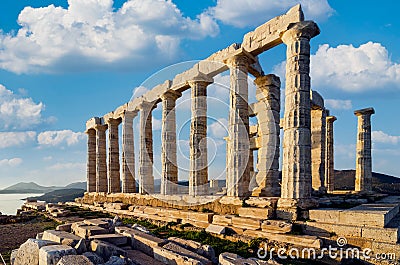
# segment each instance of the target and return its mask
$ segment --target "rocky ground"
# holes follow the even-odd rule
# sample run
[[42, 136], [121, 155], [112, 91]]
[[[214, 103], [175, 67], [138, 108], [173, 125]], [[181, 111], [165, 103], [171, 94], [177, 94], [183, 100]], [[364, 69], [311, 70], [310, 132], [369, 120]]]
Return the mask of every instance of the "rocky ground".
[[10, 220], [15, 222], [0, 225], [0, 252], [5, 260], [8, 265], [10, 263], [9, 258], [11, 250], [16, 249], [29, 238], [35, 238], [37, 234], [49, 229], [53, 229], [57, 226], [56, 222], [50, 219], [44, 217], [40, 215], [41, 216], [33, 216], [27, 220], [22, 221], [18, 218], [9, 218]]

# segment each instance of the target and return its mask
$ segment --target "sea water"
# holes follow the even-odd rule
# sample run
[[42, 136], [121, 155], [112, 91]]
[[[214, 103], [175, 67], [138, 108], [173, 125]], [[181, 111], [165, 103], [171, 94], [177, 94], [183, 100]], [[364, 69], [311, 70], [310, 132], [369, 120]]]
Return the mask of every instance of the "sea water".
[[21, 207], [25, 201], [24, 200], [25, 198], [30, 197], [34, 197], [44, 195], [42, 194], [0, 194], [0, 212], [4, 215], [16, 215], [17, 209], [21, 208]]

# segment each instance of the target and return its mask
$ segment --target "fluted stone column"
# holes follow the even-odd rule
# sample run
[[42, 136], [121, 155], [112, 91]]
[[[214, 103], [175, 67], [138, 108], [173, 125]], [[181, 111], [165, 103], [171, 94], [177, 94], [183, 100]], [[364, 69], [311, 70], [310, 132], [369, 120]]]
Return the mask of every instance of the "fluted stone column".
[[275, 197], [280, 196], [279, 173], [280, 139], [280, 77], [271, 74], [270, 75], [262, 76], [255, 79], [255, 83], [257, 87], [256, 92], [256, 97], [259, 103], [257, 108], [258, 112], [257, 117], [259, 126], [258, 131], [258, 136], [260, 139], [261, 145], [258, 151], [257, 171], [256, 180], [259, 187], [252, 192], [252, 196]]
[[327, 117], [326, 118], [326, 164], [325, 171], [326, 187], [328, 192], [333, 192], [335, 188], [334, 174], [334, 135], [333, 124], [335, 120], [336, 122], [336, 117], [334, 116], [329, 116]]
[[106, 141], [106, 134], [107, 126], [98, 124], [95, 126], [96, 134], [96, 192], [108, 192], [107, 171], [107, 164]]
[[138, 171], [139, 177], [139, 194], [150, 194], [154, 193], [154, 187], [153, 164], [153, 145], [152, 122], [152, 112], [155, 107], [155, 103], [147, 102], [142, 102], [140, 106], [140, 138], [139, 163], [139, 167]]
[[109, 130], [108, 133], [109, 139], [108, 162], [108, 193], [121, 193], [120, 174], [119, 148], [119, 131], [118, 127], [121, 122], [121, 119], [108, 119], [107, 122]]
[[96, 130], [94, 129], [90, 129], [86, 131], [86, 132], [88, 139], [88, 147], [87, 166], [87, 192], [96, 192]]
[[303, 21], [292, 25], [281, 37], [282, 40], [287, 46], [286, 80], [285, 99], [284, 130], [282, 178], [281, 198], [278, 202], [278, 214], [282, 211], [282, 218], [297, 218], [297, 208], [307, 208], [310, 202], [312, 186], [311, 177], [311, 122], [310, 113], [311, 109], [310, 98], [310, 39], [319, 34], [319, 28], [314, 22], [308, 21]]
[[190, 161], [189, 184], [189, 195], [194, 196], [206, 194], [208, 189], [208, 171], [207, 148], [207, 86], [214, 81], [206, 76], [199, 76], [189, 82], [191, 88], [191, 110], [192, 116], [191, 121], [190, 144]]
[[326, 191], [325, 182], [325, 155], [326, 133], [326, 110], [322, 108], [313, 106], [311, 110], [311, 153], [312, 169], [311, 167], [312, 175], [312, 188], [317, 191], [324, 192]]
[[122, 121], [122, 193], [136, 193], [135, 168], [135, 161], [134, 144], [133, 121], [137, 114], [137, 111], [131, 112], [126, 111], [124, 114]]
[[372, 167], [371, 144], [371, 115], [375, 113], [374, 108], [365, 108], [367, 109], [356, 110], [354, 113], [358, 118], [357, 148], [356, 159], [355, 191], [360, 192], [368, 192], [372, 191]]
[[172, 195], [177, 193], [178, 178], [177, 157], [176, 132], [176, 122], [175, 105], [176, 101], [181, 95], [181, 93], [172, 90], [168, 91], [161, 96], [163, 109], [162, 114], [162, 159], [161, 187], [160, 192], [163, 195]]
[[255, 60], [252, 56], [243, 50], [242, 52], [228, 59], [226, 62], [230, 69], [230, 106], [228, 130], [229, 133], [227, 167], [227, 175], [226, 179], [227, 185], [227, 196], [238, 197], [244, 197], [249, 195], [250, 172], [249, 171], [249, 154], [250, 150], [249, 133], [249, 117], [248, 94], [248, 67]]

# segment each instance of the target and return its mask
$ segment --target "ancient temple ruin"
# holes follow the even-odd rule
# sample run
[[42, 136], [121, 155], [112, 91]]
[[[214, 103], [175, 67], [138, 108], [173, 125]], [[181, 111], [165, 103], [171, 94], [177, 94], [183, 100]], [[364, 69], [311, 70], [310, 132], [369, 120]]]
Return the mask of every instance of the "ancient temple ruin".
[[[194, 197], [209, 196], [209, 183], [206, 141], [202, 141], [207, 135], [207, 86], [213, 83], [216, 75], [226, 71], [230, 71], [230, 104], [227, 145], [226, 197], [241, 199], [252, 197], [276, 199], [276, 216], [287, 219], [296, 218], [298, 211], [315, 207], [318, 203], [312, 196], [313, 191], [322, 193], [334, 192], [334, 172], [333, 123], [336, 119], [324, 105], [324, 99], [315, 91], [311, 90], [310, 69], [310, 40], [321, 32], [314, 21], [305, 21], [300, 5], [289, 10], [286, 14], [274, 18], [245, 35], [241, 44], [234, 44], [197, 63], [190, 69], [156, 86], [143, 95], [100, 117], [91, 118], [86, 124], [86, 132], [88, 136], [87, 187], [88, 194], [132, 194], [136, 192], [136, 178], [139, 184], [138, 190], [141, 195], [154, 194], [153, 160], [155, 155], [161, 155], [162, 166], [160, 195], [165, 196], [177, 195], [178, 178], [175, 104], [185, 90], [191, 90], [191, 116], [189, 189], [188, 196]], [[357, 170], [356, 191], [371, 191], [371, 140], [370, 119], [373, 109], [366, 109], [355, 112], [359, 119], [357, 151]], [[286, 77], [284, 118], [280, 120], [281, 104], [281, 82], [278, 76], [264, 73], [258, 59], [259, 55], [281, 44], [286, 45]], [[152, 111], [158, 104], [162, 104], [162, 154], [153, 153]], [[257, 102], [248, 103], [248, 74], [255, 76]], [[134, 153], [133, 119], [139, 119], [139, 154]], [[258, 150], [257, 168], [252, 170], [253, 150]], [[249, 117], [257, 117], [257, 126], [249, 126]], [[122, 150], [119, 150], [119, 127], [122, 127]], [[279, 160], [282, 154], [282, 179], [279, 175]], [[138, 176], [135, 176], [135, 158], [139, 160]], [[255, 187], [249, 187], [252, 176]], [[281, 155], [279, 146], [282, 141], [283, 146]], [[279, 138], [283, 128], [283, 141]], [[122, 155], [122, 162], [120, 166], [120, 151]], [[108, 139], [108, 156], [106, 148]]]

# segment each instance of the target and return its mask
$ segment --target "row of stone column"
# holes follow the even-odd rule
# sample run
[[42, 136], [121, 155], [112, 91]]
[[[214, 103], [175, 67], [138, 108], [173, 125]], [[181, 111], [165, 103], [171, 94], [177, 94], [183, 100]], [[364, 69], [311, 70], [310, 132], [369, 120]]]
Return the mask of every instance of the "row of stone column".
[[[88, 192], [129, 193], [136, 192], [133, 120], [137, 115], [138, 111], [124, 113], [120, 119], [107, 119], [103, 125], [100, 118], [96, 118], [99, 122], [92, 128], [87, 130], [88, 140], [88, 155], [87, 170]], [[205, 75], [200, 75], [190, 82], [192, 90], [192, 113], [190, 147], [191, 164], [189, 181], [190, 185], [189, 194], [194, 196], [207, 193], [206, 186], [208, 185], [207, 138], [207, 86], [214, 81]], [[162, 118], [162, 150], [161, 195], [176, 194], [177, 190], [178, 175], [176, 147], [176, 125], [175, 102], [182, 95], [175, 91], [169, 91], [161, 96], [163, 109]], [[144, 194], [154, 193], [152, 117], [152, 111], [156, 106], [156, 102], [143, 102], [139, 107], [140, 111], [139, 170], [139, 193]], [[118, 126], [122, 121], [122, 190], [120, 183], [119, 144]], [[107, 165], [106, 136], [107, 128], [109, 138], [108, 161]]]

